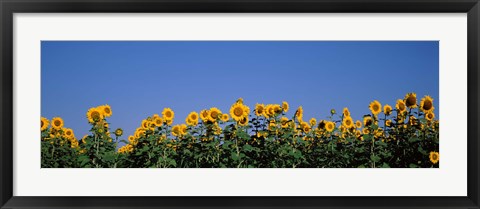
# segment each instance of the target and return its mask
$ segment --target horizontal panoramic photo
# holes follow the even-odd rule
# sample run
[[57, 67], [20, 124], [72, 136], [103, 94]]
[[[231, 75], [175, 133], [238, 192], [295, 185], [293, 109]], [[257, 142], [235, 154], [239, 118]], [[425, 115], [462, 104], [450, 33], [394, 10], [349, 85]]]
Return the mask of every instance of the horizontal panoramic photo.
[[41, 41], [41, 140], [41, 168], [439, 168], [439, 45], [438, 41]]

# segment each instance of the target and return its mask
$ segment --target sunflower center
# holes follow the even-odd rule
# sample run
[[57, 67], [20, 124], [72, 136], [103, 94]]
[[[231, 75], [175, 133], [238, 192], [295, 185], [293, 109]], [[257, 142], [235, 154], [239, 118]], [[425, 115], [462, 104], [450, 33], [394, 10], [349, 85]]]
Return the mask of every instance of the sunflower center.
[[100, 113], [96, 111], [94, 111], [91, 113], [91, 117], [95, 120], [96, 120], [100, 118]]
[[66, 134], [68, 136], [72, 135], [71, 134], [71, 131], [67, 131]]
[[243, 115], [243, 109], [240, 107], [236, 107], [233, 112], [234, 112], [235, 116], [239, 116], [238, 117]]
[[60, 126], [61, 124], [62, 123], [58, 120], [55, 120], [54, 122], [55, 126]]
[[110, 114], [111, 110], [108, 108], [106, 108], [104, 109], [105, 113]]
[[431, 101], [429, 100], [425, 100], [427, 101], [424, 101], [423, 109], [428, 111], [429, 110], [431, 109], [433, 105]]
[[44, 125], [44, 122], [42, 120], [41, 122], [41, 127], [45, 126]]
[[346, 125], [350, 126], [352, 121], [347, 119], [346, 122], [345, 120]]
[[373, 104], [373, 109], [374, 111], [378, 111], [379, 110], [379, 106], [375, 104], [374, 106]]
[[193, 120], [196, 120], [197, 119], [197, 115], [193, 114], [192, 114], [190, 118]]
[[168, 117], [171, 117], [172, 115], [173, 114], [169, 111], [168, 111], [164, 114]]
[[405, 104], [404, 103], [400, 103], [399, 105], [399, 109], [403, 111], [404, 109], [405, 111]]
[[216, 111], [212, 111], [211, 113], [211, 117], [215, 119], [218, 117], [218, 113]]
[[412, 106], [416, 104], [416, 98], [412, 96], [411, 96], [409, 97], [408, 97], [406, 102], [407, 104], [407, 106]]
[[432, 157], [433, 160], [437, 160], [438, 158], [438, 157], [435, 153]]

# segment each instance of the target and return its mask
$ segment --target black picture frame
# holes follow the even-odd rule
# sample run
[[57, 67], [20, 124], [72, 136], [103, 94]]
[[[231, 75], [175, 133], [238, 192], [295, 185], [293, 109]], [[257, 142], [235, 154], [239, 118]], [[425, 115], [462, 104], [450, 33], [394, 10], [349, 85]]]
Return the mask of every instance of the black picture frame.
[[[0, 202], [1, 208], [142, 208], [281, 208], [479, 208], [479, 146], [478, 139], [480, 129], [478, 125], [479, 115], [479, 54], [479, 21], [480, 5], [478, 0], [331, 0], [178, 0], [37, 0], [0, 0], [1, 21], [0, 44], [1, 83], [0, 87], [1, 107], [0, 115], [2, 123], [0, 130]], [[468, 173], [468, 195], [464, 197], [307, 197], [29, 197], [13, 196], [13, 113], [13, 41], [13, 13], [116, 13], [118, 12], [127, 13], [184, 13], [188, 12], [235, 13], [342, 13], [467, 13], [468, 23]]]

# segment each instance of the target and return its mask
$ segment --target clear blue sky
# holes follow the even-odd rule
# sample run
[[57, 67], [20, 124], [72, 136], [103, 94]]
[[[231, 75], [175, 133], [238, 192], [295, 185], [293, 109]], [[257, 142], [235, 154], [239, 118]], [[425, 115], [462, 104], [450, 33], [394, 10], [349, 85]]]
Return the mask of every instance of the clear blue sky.
[[124, 138], [133, 133], [143, 119], [155, 113], [161, 114], [164, 107], [171, 107], [175, 112], [175, 124], [182, 123], [189, 112], [216, 106], [226, 113], [237, 98], [243, 97], [245, 102], [253, 110], [255, 103], [280, 103], [285, 100], [290, 103], [291, 109], [287, 115], [291, 116], [299, 105], [303, 106], [305, 112], [304, 119], [312, 118], [325, 119], [333, 107], [339, 112], [344, 107], [349, 107], [355, 121], [363, 115], [369, 113], [368, 104], [374, 100], [394, 106], [396, 99], [401, 98], [408, 92], [416, 92], [419, 99], [425, 95], [431, 95], [434, 99], [435, 113], [438, 117], [439, 91], [439, 45], [437, 41], [391, 41], [387, 42], [357, 41], [346, 42], [324, 41], [146, 41], [142, 42], [124, 41], [43, 41], [41, 47], [41, 115], [50, 119], [56, 116], [63, 117], [66, 126], [74, 129], [77, 138], [81, 138], [90, 128], [86, 118], [86, 111], [91, 107], [108, 104], [112, 107], [113, 115], [109, 120], [113, 129], [119, 127], [123, 128], [126, 134]]

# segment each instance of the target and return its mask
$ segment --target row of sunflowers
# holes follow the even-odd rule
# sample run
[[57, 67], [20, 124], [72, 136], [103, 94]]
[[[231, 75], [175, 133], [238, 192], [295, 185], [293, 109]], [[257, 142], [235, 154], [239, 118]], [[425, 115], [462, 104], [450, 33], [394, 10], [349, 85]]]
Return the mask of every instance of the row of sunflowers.
[[215, 107], [188, 114], [183, 124], [172, 125], [176, 114], [169, 108], [164, 108], [160, 115], [154, 114], [142, 120], [134, 134], [128, 137], [123, 135], [123, 129], [117, 128], [111, 134], [108, 119], [112, 114], [112, 108], [107, 105], [90, 108], [87, 113], [87, 119], [91, 127], [89, 134], [77, 139], [72, 129], [65, 127], [63, 119], [57, 116], [50, 120], [41, 117], [41, 134], [42, 168], [226, 168], [419, 168], [439, 167], [439, 121], [435, 119], [433, 100], [430, 96], [425, 96], [418, 102], [416, 93], [409, 93], [402, 99], [398, 99], [394, 107], [387, 104], [383, 105], [378, 101], [372, 101], [369, 106], [370, 112], [360, 120], [353, 120], [348, 107], [337, 113], [333, 108], [326, 119], [318, 120], [314, 118], [303, 120], [304, 111], [301, 106], [296, 109], [290, 118], [286, 116], [290, 108], [288, 102], [277, 104], [256, 104], [253, 113], [240, 97], [226, 113]]

